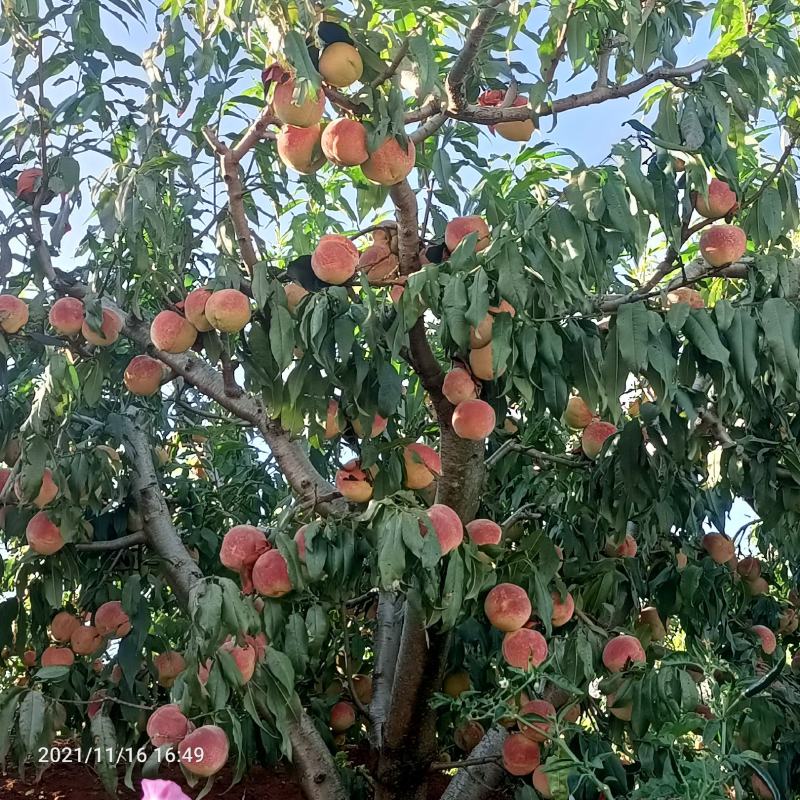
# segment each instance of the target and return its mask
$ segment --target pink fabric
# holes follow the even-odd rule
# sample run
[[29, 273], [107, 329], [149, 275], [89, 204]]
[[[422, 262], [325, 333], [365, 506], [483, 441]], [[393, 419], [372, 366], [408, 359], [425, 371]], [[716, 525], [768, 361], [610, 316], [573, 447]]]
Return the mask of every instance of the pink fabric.
[[182, 790], [179, 785], [172, 781], [162, 780], [148, 780], [146, 779], [142, 781], [142, 796], [141, 800], [192, 800]]

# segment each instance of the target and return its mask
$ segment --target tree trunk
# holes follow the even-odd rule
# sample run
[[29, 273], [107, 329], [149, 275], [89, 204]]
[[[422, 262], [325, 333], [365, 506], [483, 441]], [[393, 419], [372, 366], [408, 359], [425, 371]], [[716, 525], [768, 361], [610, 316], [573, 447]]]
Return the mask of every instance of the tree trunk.
[[508, 734], [505, 729], [499, 726], [495, 726], [490, 729], [469, 755], [469, 758], [483, 758], [497, 756], [497, 763], [488, 763], [465, 768], [458, 771], [443, 794], [441, 800], [485, 800], [489, 798], [505, 777], [505, 772], [500, 763], [503, 744]]

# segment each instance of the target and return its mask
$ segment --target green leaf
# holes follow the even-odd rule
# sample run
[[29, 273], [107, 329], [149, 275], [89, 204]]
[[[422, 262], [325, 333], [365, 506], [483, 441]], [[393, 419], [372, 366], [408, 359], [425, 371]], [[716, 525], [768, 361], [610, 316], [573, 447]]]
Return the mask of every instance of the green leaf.
[[776, 365], [791, 385], [796, 385], [797, 380], [800, 373], [800, 353], [798, 349], [798, 315], [795, 307], [783, 298], [770, 298], [763, 304], [761, 314], [761, 324], [770, 353]]
[[30, 691], [24, 698], [19, 707], [19, 724], [20, 740], [25, 753], [30, 757], [34, 757], [42, 739], [45, 724], [46, 700], [40, 691]]
[[729, 363], [729, 354], [722, 342], [716, 327], [713, 322], [709, 313], [704, 310], [697, 310], [690, 313], [683, 327], [683, 331], [689, 341], [707, 358], [718, 362], [724, 365]]
[[618, 310], [616, 322], [620, 356], [632, 373], [647, 368], [647, 357], [649, 334], [649, 314], [643, 302], [623, 304]]

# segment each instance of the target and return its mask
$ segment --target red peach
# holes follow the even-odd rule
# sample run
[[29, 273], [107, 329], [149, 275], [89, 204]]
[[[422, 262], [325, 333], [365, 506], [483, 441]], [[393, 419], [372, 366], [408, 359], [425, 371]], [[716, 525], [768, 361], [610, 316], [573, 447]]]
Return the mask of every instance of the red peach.
[[133, 394], [141, 396], [151, 396], [159, 392], [164, 373], [162, 362], [147, 355], [137, 355], [129, 362], [124, 374], [124, 383], [127, 389]]
[[247, 684], [253, 676], [255, 670], [257, 658], [256, 650], [248, 644], [241, 646], [237, 646], [233, 640], [229, 640], [222, 645], [219, 649], [230, 653], [240, 674], [241, 678], [243, 684]]
[[457, 698], [462, 694], [471, 689], [471, 680], [468, 672], [461, 670], [447, 675], [443, 681], [442, 690], [444, 693], [453, 698]]
[[777, 646], [777, 642], [774, 632], [764, 625], [755, 625], [751, 627], [751, 631], [757, 635], [760, 641], [761, 647], [765, 654], [770, 655], [774, 652]]
[[276, 598], [283, 596], [292, 590], [292, 586], [288, 571], [288, 565], [282, 554], [277, 550], [268, 550], [258, 558], [254, 565], [252, 580], [256, 591], [263, 596]]
[[368, 502], [372, 498], [373, 488], [367, 473], [360, 468], [360, 462], [354, 459], [347, 463], [336, 473], [335, 482], [337, 489], [345, 499], [358, 503]]
[[369, 156], [367, 148], [367, 136], [366, 129], [362, 123], [356, 120], [347, 118], [339, 118], [327, 125], [322, 133], [321, 146], [326, 158], [332, 163], [341, 167], [350, 167], [362, 164]]
[[35, 650], [27, 650], [23, 652], [22, 661], [25, 667], [31, 668], [36, 665], [37, 660], [37, 656]]
[[177, 704], [167, 704], [156, 709], [149, 718], [146, 725], [146, 731], [149, 738], [154, 747], [171, 746], [176, 746], [190, 733], [193, 727], [191, 723], [181, 711]]
[[445, 231], [445, 242], [447, 249], [453, 252], [466, 237], [472, 233], [477, 233], [477, 240], [474, 250], [480, 251], [488, 247], [491, 242], [491, 232], [486, 222], [481, 216], [473, 215], [472, 216], [456, 217], [447, 224]]
[[359, 269], [366, 274], [369, 285], [382, 285], [397, 273], [399, 266], [398, 257], [384, 244], [372, 244], [361, 253], [359, 260]]
[[465, 369], [461, 368], [454, 368], [447, 373], [443, 381], [442, 390], [443, 394], [452, 405], [456, 406], [462, 402], [477, 398], [477, 388], [473, 379], [469, 372]]
[[301, 302], [309, 293], [304, 287], [297, 283], [291, 281], [283, 285], [289, 312], [294, 314]]
[[761, 777], [755, 773], [753, 773], [750, 778], [751, 788], [755, 796], [761, 800], [775, 800], [772, 791]]
[[368, 432], [364, 427], [360, 418], [356, 418], [352, 423], [354, 431], [359, 438], [374, 438], [381, 435], [386, 429], [388, 424], [388, 420], [380, 415], [375, 414], [371, 425]]
[[202, 777], [208, 777], [220, 771], [228, 760], [229, 750], [229, 742], [224, 730], [214, 725], [205, 725], [189, 733], [179, 745], [179, 759], [184, 769], [191, 774]]
[[579, 396], [573, 396], [569, 398], [563, 417], [565, 424], [569, 427], [575, 429], [584, 429], [593, 421], [594, 415], [584, 400]]
[[278, 134], [276, 143], [279, 157], [284, 164], [299, 173], [305, 175], [314, 174], [325, 162], [325, 157], [321, 147], [321, 129], [319, 125], [307, 127], [301, 127], [285, 125]]
[[69, 642], [73, 631], [81, 625], [80, 619], [66, 611], [60, 611], [52, 619], [50, 625], [51, 634], [54, 640], [60, 643], [65, 643]]
[[471, 720], [461, 724], [455, 729], [453, 738], [456, 746], [464, 752], [469, 753], [478, 745], [485, 735], [485, 730], [479, 722]]
[[745, 232], [739, 227], [731, 225], [715, 225], [705, 230], [700, 238], [699, 246], [701, 253], [711, 267], [720, 267], [736, 261], [742, 257], [746, 251], [747, 239]]
[[638, 624], [646, 626], [649, 629], [652, 640], [657, 641], [663, 641], [666, 637], [666, 629], [657, 609], [651, 605], [641, 610], [638, 620]]
[[184, 301], [183, 310], [187, 320], [194, 326], [197, 331], [202, 332], [210, 331], [213, 327], [209, 321], [205, 313], [207, 301], [213, 293], [208, 289], [200, 287], [189, 292]]
[[440, 455], [432, 448], [422, 443], [412, 443], [404, 448], [403, 455], [405, 474], [404, 486], [409, 489], [416, 490], [427, 488], [433, 481], [435, 476], [441, 475], [442, 468]]
[[466, 525], [466, 530], [470, 539], [476, 546], [497, 545], [502, 541], [502, 527], [493, 521], [488, 519], [474, 519]]
[[0, 294], [0, 331], [10, 334], [15, 334], [28, 323], [29, 316], [29, 312], [27, 304], [16, 296]]
[[114, 312], [108, 309], [103, 309], [101, 323], [99, 331], [94, 330], [85, 319], [82, 325], [81, 330], [83, 338], [90, 344], [100, 347], [109, 346], [115, 342], [118, 338], [123, 326], [121, 318]]
[[618, 719], [625, 721], [631, 721], [633, 712], [633, 706], [631, 701], [625, 701], [617, 705], [615, 694], [612, 693], [607, 696], [607, 708], [610, 713]]
[[73, 652], [69, 648], [49, 646], [43, 652], [41, 658], [41, 663], [42, 667], [48, 667], [65, 666], [70, 667], [74, 663], [75, 657]]
[[511, 632], [523, 627], [531, 617], [532, 609], [531, 602], [526, 592], [519, 586], [508, 583], [501, 583], [492, 588], [487, 595], [484, 604], [484, 611], [491, 625], [501, 631], [506, 632]]
[[156, 656], [153, 660], [158, 676], [158, 683], [165, 688], [170, 688], [174, 683], [176, 678], [185, 670], [186, 666], [184, 657], [179, 653], [175, 651], [167, 651]]
[[507, 772], [516, 776], [530, 775], [540, 763], [540, 750], [538, 744], [519, 733], [513, 733], [508, 736], [503, 743], [502, 752], [503, 765]]
[[522, 734], [533, 741], [541, 743], [547, 741], [552, 724], [551, 722], [539, 721], [539, 717], [545, 720], [554, 718], [556, 714], [556, 709], [549, 701], [541, 699], [535, 699], [523, 704], [520, 709], [520, 716], [532, 716], [534, 720], [519, 724]]
[[720, 533], [710, 533], [703, 536], [702, 545], [711, 558], [718, 564], [725, 564], [735, 556], [735, 547], [732, 541]]
[[230, 528], [223, 538], [220, 550], [220, 562], [226, 567], [234, 571], [240, 571], [245, 567], [252, 567], [261, 555], [271, 548], [264, 533], [257, 528], [249, 525], [238, 525]]
[[185, 318], [172, 310], [163, 310], [151, 322], [150, 337], [155, 347], [168, 353], [178, 354], [189, 350], [195, 343], [197, 336], [197, 329]]
[[545, 800], [550, 800], [553, 796], [549, 781], [548, 775], [541, 766], [537, 766], [532, 775], [532, 784], [537, 793]]
[[339, 701], [331, 708], [330, 715], [330, 727], [336, 733], [343, 733], [355, 724], [356, 716], [354, 707], [350, 703], [343, 701]]
[[754, 597], [768, 594], [770, 586], [768, 582], [762, 577], [760, 576], [752, 580], [744, 582], [746, 591], [749, 595]]
[[631, 534], [627, 533], [621, 543], [617, 544], [612, 540], [608, 540], [605, 547], [605, 552], [609, 557], [630, 558], [635, 557], [638, 551], [638, 545], [635, 539]]
[[77, 335], [81, 331], [85, 316], [84, 306], [81, 300], [71, 297], [62, 297], [55, 301], [48, 314], [49, 323], [58, 334], [69, 337]]
[[537, 667], [546, 660], [548, 653], [548, 646], [542, 634], [535, 630], [528, 628], [523, 628], [505, 634], [502, 645], [502, 654], [509, 665], [518, 669], [529, 670], [533, 667]]
[[[463, 525], [457, 513], [447, 505], [441, 504], [434, 504], [427, 511], [427, 515], [439, 542], [442, 555], [445, 555], [458, 547], [463, 542]], [[423, 531], [423, 536], [428, 531]]]
[[[50, 504], [59, 495], [59, 489], [53, 478], [52, 472], [48, 467], [43, 472], [37, 495], [31, 502], [34, 506], [40, 509]], [[18, 477], [14, 485], [14, 491], [18, 500], [22, 502], [26, 500], [24, 494], [21, 480]]]
[[700, 309], [705, 307], [705, 302], [701, 294], [696, 290], [689, 287], [680, 287], [667, 294], [667, 299], [670, 305], [685, 304], [694, 309]]
[[740, 561], [737, 565], [737, 571], [742, 578], [749, 581], [754, 580], [761, 576], [761, 564], [758, 558], [751, 556], [747, 556]]
[[606, 440], [613, 436], [617, 433], [617, 428], [613, 424], [603, 421], [597, 420], [589, 423], [583, 431], [581, 439], [581, 444], [584, 454], [591, 459], [596, 459], [600, 453]]
[[59, 528], [50, 520], [46, 513], [40, 511], [32, 517], [26, 528], [26, 538], [31, 550], [40, 555], [48, 556], [58, 552], [65, 544]]
[[275, 85], [272, 102], [272, 106], [276, 115], [284, 124], [300, 127], [310, 127], [319, 123], [323, 114], [325, 102], [325, 97], [322, 89], [315, 90], [308, 86], [302, 96], [294, 80], [285, 73], [283, 80]]
[[603, 663], [608, 670], [615, 673], [623, 671], [629, 664], [646, 661], [646, 655], [643, 647], [636, 637], [624, 634], [620, 634], [607, 642], [603, 650], [602, 657]]
[[326, 234], [321, 237], [311, 257], [312, 270], [320, 280], [333, 285], [342, 285], [352, 278], [357, 268], [359, 259], [359, 253], [356, 247], [347, 237], [337, 234]]
[[493, 359], [493, 344], [490, 342], [482, 348], [476, 349], [471, 349], [469, 355], [469, 364], [473, 375], [481, 380], [490, 381], [503, 375], [506, 370], [506, 365], [499, 365], [496, 373], [494, 372]]
[[357, 674], [352, 676], [352, 685], [353, 693], [362, 705], [367, 706], [371, 703], [373, 695], [373, 683], [372, 679], [369, 675]]
[[70, 637], [70, 644], [71, 648], [76, 655], [81, 655], [86, 656], [94, 654], [103, 646], [104, 642], [102, 637], [94, 626], [88, 626], [80, 625], [72, 633]]
[[16, 197], [29, 205], [33, 204], [37, 193], [41, 189], [43, 174], [43, 170], [37, 167], [33, 167], [22, 170], [18, 175], [16, 182]]
[[324, 437], [327, 440], [334, 438], [340, 434], [342, 430], [339, 408], [339, 403], [335, 400], [331, 399], [328, 403], [326, 414], [325, 430]]
[[365, 178], [375, 183], [388, 186], [396, 184], [405, 179], [414, 168], [416, 157], [415, 145], [411, 139], [407, 139], [407, 143], [404, 149], [394, 137], [389, 137], [375, 150], [371, 152], [368, 159], [360, 166]]
[[102, 636], [109, 636], [113, 638], [118, 638], [126, 636], [131, 631], [131, 625], [129, 617], [122, 607], [122, 603], [118, 600], [113, 600], [102, 604], [95, 612], [94, 619], [94, 623], [98, 633]]
[[479, 441], [488, 437], [494, 429], [496, 424], [496, 416], [493, 408], [483, 400], [477, 399], [473, 400], [465, 400], [457, 405], [452, 416], [452, 427], [457, 436], [464, 439]]
[[561, 627], [571, 620], [575, 610], [575, 605], [573, 597], [571, 593], [567, 593], [563, 600], [558, 592], [552, 592], [551, 595], [553, 607], [551, 620], [553, 627]]
[[695, 209], [702, 216], [708, 219], [718, 219], [733, 211], [737, 204], [737, 198], [735, 193], [726, 182], [715, 178], [710, 181], [707, 190], [707, 196], [704, 197], [702, 193], [698, 192], [695, 197]]

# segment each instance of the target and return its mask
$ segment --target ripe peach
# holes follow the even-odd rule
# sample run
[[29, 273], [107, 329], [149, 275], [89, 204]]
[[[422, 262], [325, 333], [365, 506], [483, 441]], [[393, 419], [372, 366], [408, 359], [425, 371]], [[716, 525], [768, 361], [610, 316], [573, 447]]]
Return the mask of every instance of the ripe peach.
[[457, 698], [463, 693], [471, 689], [471, 680], [468, 672], [461, 670], [447, 675], [443, 681], [442, 690], [444, 693], [453, 698]]
[[702, 216], [708, 219], [717, 219], [725, 216], [736, 208], [737, 198], [735, 193], [725, 181], [714, 178], [709, 183], [706, 198], [700, 191], [695, 195], [695, 210]]
[[616, 697], [614, 693], [607, 695], [607, 708], [610, 713], [618, 719], [625, 721], [631, 721], [633, 710], [632, 701], [624, 701], [618, 705], [616, 702]]
[[272, 107], [275, 114], [284, 124], [300, 127], [309, 127], [319, 123], [324, 112], [325, 98], [322, 88], [315, 90], [308, 85], [300, 100], [300, 93], [295, 81], [285, 72], [282, 80], [276, 83], [273, 94]]
[[372, 498], [373, 490], [368, 473], [360, 468], [360, 462], [355, 459], [348, 462], [336, 473], [335, 484], [337, 489], [345, 499], [358, 503], [368, 502]]
[[[260, 632], [254, 635], [244, 634], [243, 637], [246, 643], [250, 645], [255, 651], [257, 663], [263, 661], [265, 656], [268, 643], [267, 635], [263, 632]], [[261, 598], [257, 598], [256, 602], [254, 602], [254, 606], [259, 613], [263, 613], [264, 602]]]
[[471, 541], [477, 546], [494, 545], [498, 545], [502, 539], [502, 527], [493, 521], [488, 519], [474, 519], [466, 525], [466, 531]]
[[71, 297], [62, 297], [55, 301], [48, 314], [49, 323], [58, 334], [71, 337], [80, 333], [85, 317], [84, 306], [81, 300]]
[[725, 536], [720, 533], [710, 533], [703, 536], [702, 545], [711, 558], [718, 564], [726, 564], [735, 554], [735, 547], [733, 542]]
[[127, 614], [124, 610], [121, 602], [117, 600], [113, 600], [102, 604], [95, 612], [94, 619], [94, 623], [98, 633], [102, 636], [109, 636], [113, 638], [118, 638], [126, 636], [131, 631], [131, 625], [130, 620]]
[[220, 562], [227, 568], [237, 572], [246, 567], [252, 567], [261, 555], [271, 548], [264, 533], [259, 529], [249, 525], [238, 525], [229, 529], [223, 538], [220, 550]]
[[493, 346], [491, 342], [484, 347], [477, 349], [471, 349], [469, 355], [469, 364], [473, 375], [481, 380], [489, 381], [501, 376], [506, 370], [506, 365], [499, 365], [497, 373], [494, 372], [493, 361]]
[[73, 631], [81, 625], [80, 619], [66, 611], [60, 611], [52, 619], [50, 625], [51, 634], [54, 640], [60, 643], [69, 643]]
[[649, 628], [652, 640], [657, 641], [663, 641], [666, 637], [666, 629], [657, 609], [651, 605], [642, 609], [638, 619], [638, 623]]
[[4, 468], [0, 468], [0, 494], [1, 496], [8, 481], [11, 476], [11, 470]]
[[362, 164], [368, 157], [366, 129], [362, 123], [356, 120], [347, 118], [339, 118], [327, 125], [322, 133], [321, 146], [326, 158], [332, 163], [341, 167], [350, 167]]
[[253, 567], [252, 581], [257, 592], [262, 595], [275, 598], [283, 596], [292, 590], [287, 563], [282, 554], [277, 550], [268, 550], [258, 558]]
[[477, 388], [473, 379], [469, 372], [465, 369], [457, 367], [449, 371], [446, 375], [443, 382], [442, 389], [443, 394], [452, 405], [456, 406], [460, 403], [469, 400], [477, 398]]
[[362, 674], [357, 674], [352, 677], [352, 685], [353, 691], [356, 697], [362, 705], [367, 706], [371, 703], [373, 695], [373, 682], [371, 676]]
[[37, 661], [37, 656], [35, 650], [26, 650], [23, 654], [22, 659], [23, 665], [29, 668], [35, 666]]
[[352, 423], [354, 431], [359, 438], [373, 438], [379, 436], [385, 431], [389, 420], [375, 413], [371, 426], [367, 432], [363, 425], [361, 419], [357, 418]]
[[210, 331], [213, 327], [209, 321], [205, 313], [207, 301], [211, 297], [212, 293], [210, 290], [200, 287], [189, 292], [184, 300], [183, 311], [188, 321], [194, 326], [197, 331], [202, 332]]
[[179, 745], [179, 759], [184, 769], [191, 774], [201, 777], [208, 777], [220, 771], [228, 760], [229, 750], [229, 743], [227, 735], [223, 729], [214, 725], [204, 725], [188, 734]]
[[519, 586], [508, 583], [501, 583], [492, 588], [487, 594], [484, 605], [484, 611], [491, 625], [501, 631], [506, 632], [514, 631], [523, 627], [531, 617], [532, 609], [531, 602], [526, 592]]
[[175, 651], [167, 651], [156, 656], [153, 660], [154, 665], [157, 671], [158, 679], [158, 683], [165, 688], [171, 688], [174, 683], [176, 678], [183, 672], [186, 667], [185, 659], [181, 654]]
[[541, 699], [535, 699], [524, 703], [520, 709], [521, 716], [530, 716], [535, 719], [524, 723], [520, 723], [520, 728], [523, 735], [533, 741], [541, 743], [547, 741], [552, 723], [538, 720], [540, 718], [548, 719], [556, 717], [556, 709], [549, 701]]
[[26, 528], [26, 538], [31, 550], [40, 555], [48, 556], [58, 552], [65, 544], [59, 528], [50, 520], [46, 513], [40, 511], [32, 517]]
[[118, 338], [123, 326], [121, 318], [114, 312], [108, 309], [103, 309], [101, 323], [99, 331], [94, 330], [85, 319], [82, 325], [81, 330], [83, 338], [90, 344], [101, 347], [112, 345]]
[[482, 217], [475, 215], [457, 217], [448, 222], [445, 231], [445, 242], [447, 249], [453, 252], [466, 237], [472, 233], [477, 233], [477, 240], [474, 251], [480, 251], [488, 247], [491, 242], [491, 234], [487, 223]]
[[747, 581], [755, 580], [757, 578], [761, 576], [761, 563], [758, 558], [751, 556], [747, 556], [737, 563], [737, 571], [742, 578]]
[[763, 625], [755, 625], [751, 627], [751, 631], [757, 635], [760, 640], [761, 648], [765, 654], [770, 655], [774, 652], [777, 646], [777, 641], [775, 635], [772, 630]]
[[102, 637], [94, 626], [87, 626], [81, 625], [74, 629], [70, 637], [70, 647], [76, 655], [81, 655], [86, 656], [94, 654], [103, 646], [104, 642]]
[[404, 487], [410, 489], [415, 490], [427, 488], [433, 481], [435, 476], [441, 475], [442, 468], [440, 455], [432, 448], [422, 443], [413, 443], [404, 448], [403, 455], [405, 474]]
[[670, 305], [685, 304], [694, 309], [699, 309], [705, 307], [705, 302], [701, 294], [696, 290], [689, 287], [680, 287], [667, 294], [667, 299]]
[[529, 670], [533, 667], [537, 667], [546, 660], [548, 653], [548, 648], [545, 638], [538, 631], [528, 628], [523, 628], [505, 634], [502, 645], [502, 653], [506, 661], [510, 666], [523, 670]]
[[502, 755], [503, 765], [507, 772], [516, 776], [530, 775], [540, 763], [540, 750], [538, 744], [520, 733], [512, 733], [505, 739], [502, 749]]
[[[495, 132], [503, 138], [509, 141], [516, 142], [525, 142], [529, 141], [536, 129], [533, 118], [525, 120], [512, 121], [496, 123], [493, 127]], [[525, 96], [518, 96], [512, 105], [517, 106], [527, 104], [527, 100]]]
[[594, 415], [584, 400], [579, 396], [571, 396], [568, 401], [563, 417], [565, 424], [572, 429], [584, 429], [592, 422]]
[[494, 409], [485, 401], [477, 399], [463, 401], [457, 405], [452, 416], [452, 427], [457, 436], [461, 438], [476, 441], [480, 441], [488, 437], [494, 429], [496, 424], [496, 417]]
[[28, 322], [29, 316], [29, 312], [27, 304], [16, 296], [0, 294], [0, 331], [10, 334], [15, 334]]
[[278, 155], [283, 163], [297, 172], [306, 175], [315, 173], [326, 161], [321, 146], [321, 129], [319, 125], [308, 127], [285, 125], [278, 134], [276, 142]]
[[745, 581], [745, 589], [747, 594], [754, 597], [764, 595], [769, 593], [769, 583], [761, 576], [749, 581]]
[[[447, 505], [441, 504], [434, 504], [427, 511], [427, 515], [439, 542], [442, 555], [445, 555], [459, 546], [463, 540], [463, 525], [457, 513]], [[424, 536], [428, 531], [423, 531]]]
[[470, 326], [470, 347], [474, 349], [479, 349], [489, 343], [492, 339], [494, 316], [488, 312], [477, 326]]
[[319, 58], [319, 72], [325, 82], [337, 88], [345, 88], [360, 79], [363, 72], [363, 63], [359, 51], [349, 42], [338, 41], [330, 44], [323, 49]]
[[638, 551], [638, 545], [632, 534], [627, 533], [621, 543], [617, 544], [612, 540], [608, 540], [605, 547], [605, 552], [609, 557], [630, 558], [635, 557]]
[[33, 204], [37, 193], [40, 189], [43, 176], [43, 169], [36, 167], [31, 167], [23, 170], [18, 174], [16, 184], [16, 197], [28, 204]]
[[355, 245], [347, 237], [336, 234], [326, 234], [321, 237], [311, 257], [312, 270], [320, 280], [333, 285], [342, 285], [352, 278], [357, 268], [359, 259], [359, 253]]
[[133, 394], [141, 396], [150, 396], [159, 392], [164, 373], [162, 362], [147, 355], [137, 355], [129, 362], [124, 374], [124, 383], [127, 389]]
[[219, 649], [230, 653], [240, 674], [241, 678], [243, 684], [247, 684], [253, 676], [255, 670], [257, 659], [257, 653], [255, 649], [248, 644], [241, 646], [236, 645], [235, 641], [231, 639], [223, 644]]
[[574, 597], [568, 592], [562, 601], [559, 592], [552, 592], [551, 595], [553, 606], [551, 620], [553, 627], [560, 627], [569, 622], [573, 615], [575, 610]]
[[355, 724], [356, 718], [355, 709], [349, 702], [341, 701], [333, 705], [330, 712], [330, 727], [336, 733], [344, 733]]
[[677, 552], [675, 558], [676, 568], [679, 572], [685, 569], [688, 564], [688, 557], [686, 553], [681, 551]]
[[469, 753], [478, 745], [485, 735], [485, 730], [479, 722], [471, 720], [461, 724], [455, 729], [453, 737], [456, 746], [464, 752]]
[[416, 157], [415, 145], [409, 138], [404, 149], [394, 137], [388, 137], [378, 148], [370, 153], [369, 157], [361, 166], [361, 170], [367, 179], [377, 184], [389, 186], [399, 183], [407, 177], [414, 168]]
[[583, 431], [581, 438], [581, 444], [584, 454], [591, 459], [596, 459], [599, 455], [606, 440], [618, 433], [615, 425], [604, 421], [596, 420], [589, 423]]
[[643, 647], [636, 637], [624, 634], [620, 634], [607, 642], [603, 650], [602, 657], [603, 663], [608, 670], [615, 673], [623, 671], [629, 664], [646, 661], [646, 655]]
[[206, 301], [205, 312], [206, 317], [213, 328], [223, 333], [234, 333], [243, 329], [251, 319], [251, 309], [249, 297], [236, 289], [223, 289], [212, 293], [211, 297]]
[[773, 793], [764, 780], [758, 775], [758, 774], [752, 773], [750, 778], [750, 782], [753, 793], [760, 800], [774, 800]]
[[47, 667], [64, 666], [71, 667], [75, 659], [74, 653], [70, 649], [63, 647], [48, 646], [43, 652], [41, 658], [41, 663], [42, 667]]
[[342, 428], [339, 410], [339, 405], [338, 401], [331, 399], [328, 403], [326, 417], [324, 438], [327, 440], [334, 438], [342, 432]]
[[739, 227], [731, 225], [715, 225], [705, 230], [700, 238], [699, 246], [701, 253], [711, 267], [720, 267], [736, 261], [742, 257], [746, 251], [747, 239], [745, 232]]
[[309, 293], [306, 289], [299, 284], [291, 281], [283, 285], [289, 312], [293, 315], [302, 301]]
[[[38, 493], [35, 498], [30, 502], [36, 507], [41, 509], [53, 501], [58, 496], [59, 492], [58, 486], [53, 479], [52, 471], [48, 468], [43, 471]], [[20, 502], [26, 501], [21, 481], [18, 477], [14, 485], [14, 491], [17, 498]]]
[[177, 745], [190, 733], [193, 728], [192, 724], [182, 712], [177, 704], [167, 704], [156, 709], [149, 718], [146, 725], [146, 731], [154, 747], [171, 746]]
[[796, 610], [792, 608], [787, 608], [783, 610], [779, 619], [779, 623], [778, 632], [783, 635], [792, 634], [796, 632], [800, 626], [800, 619]]
[[532, 784], [537, 793], [545, 800], [550, 800], [553, 796], [549, 781], [548, 775], [540, 765], [533, 771], [532, 778]]
[[182, 353], [190, 349], [196, 341], [197, 329], [185, 318], [172, 310], [163, 310], [151, 322], [150, 337], [155, 347], [168, 353]]
[[372, 244], [361, 253], [359, 260], [359, 269], [365, 273], [370, 285], [382, 285], [397, 273], [399, 266], [399, 260], [386, 244]]

